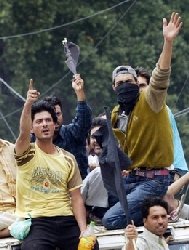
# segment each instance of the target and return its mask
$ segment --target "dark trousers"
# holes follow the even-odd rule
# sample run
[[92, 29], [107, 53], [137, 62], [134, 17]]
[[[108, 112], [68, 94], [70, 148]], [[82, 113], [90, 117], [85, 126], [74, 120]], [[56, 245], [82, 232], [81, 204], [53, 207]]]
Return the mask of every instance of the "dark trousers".
[[[80, 234], [80, 230], [74, 216], [58, 216], [54, 217], [48, 217], [36, 218], [32, 219], [32, 224], [29, 235], [25, 238], [20, 249], [25, 250], [77, 250], [78, 248], [79, 238]], [[97, 249], [95, 246], [95, 250], [99, 249], [97, 245]]]
[[71, 250], [77, 250], [78, 243], [79, 241], [79, 237], [80, 231], [77, 223], [74, 217], [72, 216], [58, 216], [54, 217], [48, 217], [36, 218], [32, 219], [32, 223], [29, 234], [24, 240], [21, 247], [22, 250], [55, 250], [57, 247], [62, 250], [70, 249]]

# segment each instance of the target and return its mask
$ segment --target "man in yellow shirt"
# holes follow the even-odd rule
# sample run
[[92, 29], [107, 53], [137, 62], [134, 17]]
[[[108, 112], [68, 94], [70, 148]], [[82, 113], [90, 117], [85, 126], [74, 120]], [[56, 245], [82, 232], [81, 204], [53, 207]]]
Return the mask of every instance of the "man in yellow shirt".
[[0, 139], [0, 238], [2, 238], [10, 236], [10, 231], [9, 233], [8, 226], [9, 226], [13, 223], [15, 219], [15, 215], [14, 215], [16, 207], [16, 163], [14, 157], [14, 144], [2, 139]]
[[[86, 214], [82, 197], [80, 193], [80, 188], [82, 181], [77, 164], [73, 155], [64, 150], [57, 147], [52, 143], [57, 118], [54, 109], [44, 100], [38, 101], [39, 92], [32, 87], [32, 80], [30, 80], [30, 85], [27, 94], [27, 98], [20, 119], [20, 130], [15, 147], [15, 156], [17, 164], [17, 177], [16, 198], [17, 196], [16, 212], [19, 217], [24, 218], [32, 217], [32, 223], [29, 234], [24, 240], [22, 246], [22, 250], [31, 250], [35, 249], [46, 250], [51, 250], [57, 247], [61, 250], [77, 250], [80, 235], [86, 230]], [[36, 143], [30, 143], [30, 135], [31, 129], [36, 138]]]

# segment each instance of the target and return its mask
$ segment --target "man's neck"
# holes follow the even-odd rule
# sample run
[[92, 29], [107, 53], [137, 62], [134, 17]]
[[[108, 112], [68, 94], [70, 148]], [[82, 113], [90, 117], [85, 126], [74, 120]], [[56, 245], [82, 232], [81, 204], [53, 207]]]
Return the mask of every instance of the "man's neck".
[[36, 140], [36, 143], [39, 148], [44, 152], [47, 154], [55, 154], [57, 151], [56, 147], [52, 142], [51, 140], [47, 141], [49, 140], [42, 141], [44, 140]]

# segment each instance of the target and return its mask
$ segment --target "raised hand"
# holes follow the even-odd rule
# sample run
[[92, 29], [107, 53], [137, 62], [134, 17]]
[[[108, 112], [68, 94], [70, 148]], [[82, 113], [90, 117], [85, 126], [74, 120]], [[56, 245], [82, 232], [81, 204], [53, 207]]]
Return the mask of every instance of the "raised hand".
[[72, 82], [72, 86], [73, 88], [76, 92], [79, 91], [83, 90], [83, 87], [84, 83], [82, 78], [81, 80], [80, 74], [75, 74], [73, 79]]
[[171, 15], [170, 21], [168, 22], [166, 18], [163, 18], [163, 34], [164, 38], [168, 41], [173, 41], [174, 39], [178, 34], [180, 30], [182, 25], [181, 18], [178, 13], [173, 12]]
[[33, 85], [33, 81], [34, 80], [30, 79], [28, 92], [27, 93], [27, 99], [26, 101], [32, 104], [33, 102], [37, 101], [40, 95], [40, 93], [35, 89], [34, 89]]
[[135, 226], [130, 224], [126, 227], [125, 232], [125, 236], [126, 236], [128, 240], [132, 240], [137, 238], [138, 234]]

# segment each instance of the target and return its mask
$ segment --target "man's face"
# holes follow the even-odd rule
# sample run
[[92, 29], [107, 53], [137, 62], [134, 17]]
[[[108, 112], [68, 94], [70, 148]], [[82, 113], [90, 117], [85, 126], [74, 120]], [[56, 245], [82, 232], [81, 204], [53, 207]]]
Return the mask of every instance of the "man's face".
[[63, 123], [63, 118], [62, 111], [59, 105], [55, 105], [55, 110], [57, 118], [57, 122], [55, 128], [55, 132], [57, 132], [62, 125]]
[[96, 146], [98, 146], [98, 142], [97, 144], [95, 137], [94, 139], [93, 135], [100, 127], [101, 126], [97, 126], [91, 129], [90, 138], [90, 150], [93, 150], [94, 151]]
[[115, 89], [115, 88], [124, 82], [129, 81], [130, 83], [137, 84], [137, 83], [133, 75], [131, 74], [119, 74], [119, 75], [115, 77], [115, 81], [113, 87], [114, 91]]
[[41, 111], [43, 112], [36, 113], [34, 117], [34, 119], [32, 123], [32, 131], [35, 135], [37, 139], [41, 140], [45, 139], [49, 139], [53, 138], [55, 128], [55, 124], [50, 113], [46, 111]]
[[144, 89], [144, 88], [148, 86], [147, 79], [145, 77], [139, 76], [137, 78], [140, 91]]
[[159, 206], [152, 206], [154, 207], [150, 207], [149, 214], [146, 219], [145, 217], [144, 220], [144, 227], [149, 231], [154, 234], [158, 236], [163, 236], [167, 228], [168, 224], [168, 218], [166, 210], [163, 207]]

